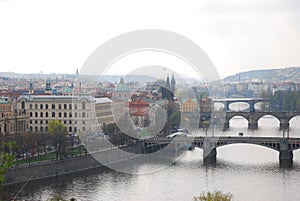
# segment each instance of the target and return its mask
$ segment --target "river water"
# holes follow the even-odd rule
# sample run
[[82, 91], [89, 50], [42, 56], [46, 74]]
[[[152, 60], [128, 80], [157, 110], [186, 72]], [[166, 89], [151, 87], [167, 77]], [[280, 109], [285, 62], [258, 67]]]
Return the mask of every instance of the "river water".
[[[222, 146], [217, 149], [217, 165], [214, 167], [209, 167], [203, 166], [202, 154], [202, 150], [198, 149], [184, 153], [173, 165], [150, 174], [132, 175], [118, 172], [105, 168], [87, 172], [83, 172], [60, 177], [30, 182], [19, 193], [17, 200], [45, 200], [58, 195], [68, 198], [74, 197], [78, 200], [90, 201], [95, 200], [115, 201], [122, 200], [135, 200], [156, 201], [161, 200], [180, 201], [193, 200], [193, 197], [201, 194], [202, 192], [218, 190], [231, 193], [236, 201], [283, 201], [300, 200], [300, 194], [298, 193], [300, 188], [300, 151], [294, 151], [294, 164], [292, 169], [280, 169], [279, 166], [278, 152], [270, 149], [254, 145], [240, 144]], [[243, 132], [245, 136], [282, 136], [282, 132], [279, 129], [279, 122], [273, 117], [264, 117], [259, 122], [259, 129], [255, 131], [249, 131], [247, 128], [247, 120], [237, 117], [230, 121], [230, 129], [222, 134], [227, 135], [237, 136], [239, 132]], [[300, 137], [300, 118], [296, 117], [291, 120], [290, 137]], [[137, 167], [138, 171], [143, 172], [148, 172], [154, 169], [160, 169], [161, 164], [144, 164]], [[14, 196], [21, 187], [19, 186], [13, 186], [8, 189], [5, 189], [10, 196]]]

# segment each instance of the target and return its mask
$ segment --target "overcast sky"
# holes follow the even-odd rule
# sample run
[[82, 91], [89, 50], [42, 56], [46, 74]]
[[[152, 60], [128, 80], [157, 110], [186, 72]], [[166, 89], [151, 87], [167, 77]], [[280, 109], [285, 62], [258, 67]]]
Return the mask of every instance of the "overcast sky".
[[222, 77], [247, 70], [267, 68], [278, 68], [290, 66], [300, 66], [300, 0], [187, 0], [183, 1], [169, 0], [153, 0], [149, 1], [135, 0], [111, 0], [107, 1], [93, 0], [0, 0], [0, 71], [12, 71], [20, 73], [37, 73], [41, 71], [45, 73], [75, 73], [76, 69], [80, 69], [87, 58], [99, 45], [116, 36], [126, 32], [142, 29], [162, 29], [176, 32], [189, 38], [198, 44], [209, 56], [217, 68]]

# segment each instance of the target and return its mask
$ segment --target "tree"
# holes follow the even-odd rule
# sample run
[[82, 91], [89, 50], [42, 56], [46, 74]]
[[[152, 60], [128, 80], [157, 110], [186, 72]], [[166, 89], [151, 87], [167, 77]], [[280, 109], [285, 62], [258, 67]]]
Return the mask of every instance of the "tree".
[[116, 123], [110, 123], [106, 125], [105, 123], [103, 126], [103, 133], [108, 135], [112, 135], [113, 134], [120, 131], [120, 130]]
[[[15, 143], [13, 142], [8, 142], [10, 143], [5, 143], [1, 144], [0, 153], [0, 189], [4, 181], [4, 176], [7, 171], [13, 166], [13, 161], [15, 157], [15, 155], [9, 153], [15, 147]], [[1, 189], [0, 190], [0, 199], [1, 197]]]
[[58, 157], [66, 154], [67, 142], [67, 138], [68, 134], [67, 127], [62, 123], [58, 120], [53, 120], [49, 122], [49, 132], [51, 136], [52, 140], [56, 153], [56, 159], [58, 159]]
[[220, 191], [215, 191], [217, 192], [211, 193], [212, 192], [203, 193], [198, 197], [194, 197], [194, 201], [231, 201], [233, 197], [233, 195], [229, 193], [224, 193]]

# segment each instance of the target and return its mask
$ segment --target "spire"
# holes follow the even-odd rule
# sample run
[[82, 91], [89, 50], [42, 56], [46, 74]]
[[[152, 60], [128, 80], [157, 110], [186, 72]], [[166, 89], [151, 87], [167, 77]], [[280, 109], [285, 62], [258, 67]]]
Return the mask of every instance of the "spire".
[[171, 87], [173, 91], [175, 90], [175, 86], [176, 82], [175, 81], [174, 74], [172, 74], [171, 83]]
[[33, 83], [31, 81], [29, 84], [29, 94], [34, 94]]
[[170, 83], [169, 76], [167, 76], [166, 85], [167, 88], [170, 88]]
[[120, 82], [120, 84], [124, 84], [124, 79], [121, 75]]

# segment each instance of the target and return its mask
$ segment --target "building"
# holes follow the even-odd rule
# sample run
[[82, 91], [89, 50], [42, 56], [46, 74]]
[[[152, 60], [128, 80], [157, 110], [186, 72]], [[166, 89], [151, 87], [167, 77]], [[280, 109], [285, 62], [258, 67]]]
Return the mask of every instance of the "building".
[[29, 116], [29, 131], [34, 132], [48, 132], [48, 125], [51, 120], [58, 119], [67, 127], [69, 134], [73, 134], [82, 131], [86, 131], [90, 125], [89, 120], [93, 118], [94, 112], [94, 103], [95, 101], [93, 97], [88, 95], [76, 96], [36, 95], [32, 95], [21, 95], [18, 99], [17, 103], [19, 108], [26, 111]]
[[131, 96], [130, 98], [130, 90], [127, 84], [124, 83], [124, 80], [122, 76], [120, 79], [120, 81], [114, 89], [113, 92], [112, 98], [115, 100], [130, 100]]
[[24, 109], [19, 110], [16, 108], [14, 108], [14, 103], [12, 99], [6, 98], [5, 99], [1, 98], [0, 101], [0, 133], [1, 135], [10, 134], [15, 134], [24, 132], [28, 131], [28, 126], [29, 118]]
[[132, 119], [134, 126], [139, 127], [147, 127], [150, 123], [149, 112], [150, 108], [149, 103], [148, 103], [140, 98], [136, 99], [136, 100], [129, 102], [128, 107], [129, 105], [129, 114]]
[[114, 122], [114, 120], [112, 112], [112, 100], [106, 97], [102, 97], [104, 98], [95, 98], [95, 114], [97, 121], [101, 128], [103, 128], [103, 124], [115, 123]]
[[197, 101], [198, 100], [189, 98], [184, 100], [183, 101], [181, 107], [181, 112], [188, 113], [194, 112], [196, 111], [198, 107]]

